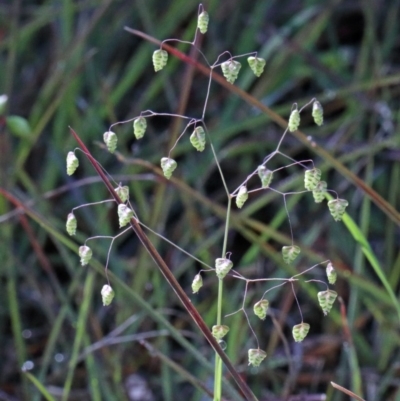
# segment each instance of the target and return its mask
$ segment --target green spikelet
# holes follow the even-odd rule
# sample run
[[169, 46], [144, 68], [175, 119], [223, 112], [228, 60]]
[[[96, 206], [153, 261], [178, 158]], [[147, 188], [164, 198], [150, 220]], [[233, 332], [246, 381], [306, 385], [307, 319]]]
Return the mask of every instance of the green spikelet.
[[233, 84], [237, 78], [242, 65], [238, 62], [234, 60], [230, 60], [221, 64], [222, 71], [224, 76], [227, 80], [229, 83]]
[[267, 356], [267, 353], [259, 349], [249, 349], [248, 352], [248, 357], [249, 365], [253, 365], [254, 367], [258, 367]]
[[161, 70], [166, 66], [168, 59], [168, 54], [165, 50], [159, 49], [153, 52], [153, 54], [152, 59], [155, 72], [157, 72]]
[[282, 251], [283, 259], [285, 263], [289, 264], [295, 260], [300, 253], [301, 251], [299, 247], [294, 245], [290, 245], [292, 246], [286, 246], [282, 247]]
[[209, 20], [209, 14], [205, 11], [204, 11], [200, 13], [198, 17], [198, 28], [202, 34], [205, 34], [207, 32]]
[[273, 172], [266, 168], [265, 166], [261, 165], [260, 164], [257, 169], [259, 177], [261, 181], [263, 189], [269, 187], [273, 177]]
[[316, 189], [319, 182], [320, 182], [321, 176], [321, 172], [318, 168], [313, 168], [313, 169], [305, 171], [304, 181], [305, 187], [308, 190], [312, 191]]
[[341, 221], [342, 218], [345, 212], [346, 207], [348, 206], [348, 201], [343, 199], [334, 199], [336, 200], [332, 200], [328, 201], [328, 207], [330, 211], [331, 214], [335, 220], [336, 221]]
[[325, 198], [325, 194], [327, 191], [327, 183], [324, 181], [320, 181], [312, 192], [314, 199], [315, 202], [317, 203], [321, 203]]
[[76, 234], [77, 224], [77, 220], [74, 214], [72, 212], [68, 214], [67, 219], [66, 226], [66, 230], [70, 236], [72, 236]]
[[175, 160], [171, 159], [172, 158], [163, 157], [161, 160], [161, 167], [163, 171], [164, 175], [167, 179], [170, 179], [174, 170], [177, 168], [177, 164]]
[[236, 199], [236, 204], [238, 208], [242, 208], [242, 207], [248, 198], [248, 193], [247, 188], [244, 184], [243, 186], [241, 186], [238, 192]]
[[214, 325], [212, 328], [212, 334], [217, 340], [221, 340], [229, 331], [229, 327], [225, 325]]
[[115, 188], [115, 190], [117, 194], [120, 198], [122, 202], [126, 202], [129, 198], [129, 187], [127, 186], [123, 186], [119, 185], [119, 186]]
[[308, 333], [310, 328], [310, 325], [306, 323], [302, 322], [303, 323], [294, 326], [292, 331], [293, 337], [296, 342], [300, 342], [304, 340]]
[[261, 320], [265, 320], [267, 313], [269, 305], [269, 301], [265, 299], [263, 299], [254, 304], [253, 310], [256, 316], [260, 318]]
[[81, 264], [82, 266], [87, 265], [90, 260], [92, 256], [92, 250], [88, 246], [84, 245], [79, 248], [79, 255], [81, 259]]
[[111, 286], [107, 285], [104, 285], [101, 291], [102, 301], [103, 301], [103, 305], [106, 306], [110, 305], [115, 295], [115, 294]]
[[135, 119], [133, 123], [133, 128], [136, 139], [141, 139], [144, 135], [147, 127], [147, 123], [145, 118], [144, 117], [140, 117], [136, 119]]
[[315, 123], [319, 126], [321, 126], [323, 123], [323, 109], [319, 101], [315, 100], [317, 101], [314, 101], [312, 109], [312, 116], [314, 120]]
[[202, 278], [200, 274], [197, 274], [194, 278], [192, 284], [192, 290], [194, 294], [198, 292], [203, 285], [203, 281]]
[[231, 269], [233, 267], [233, 263], [228, 259], [226, 258], [217, 258], [215, 262], [215, 264], [216, 274], [219, 279], [223, 279]]
[[264, 69], [266, 62], [263, 58], [252, 57], [248, 57], [248, 63], [254, 74], [258, 77], [260, 77], [264, 70]]
[[322, 291], [317, 293], [319, 303], [323, 311], [324, 315], [327, 315], [330, 311], [336, 298], [337, 298], [337, 294], [335, 291], [331, 290], [325, 290], [327, 291]]
[[109, 150], [110, 153], [114, 153], [116, 149], [118, 139], [115, 133], [111, 131], [108, 131], [104, 133], [103, 138], [108, 150]]
[[332, 285], [336, 283], [337, 277], [337, 273], [333, 266], [331, 262], [329, 262], [326, 268], [326, 272], [328, 280], [328, 282]]
[[205, 133], [203, 127], [199, 126], [197, 126], [191, 135], [190, 137], [190, 141], [194, 148], [198, 151], [202, 152], [205, 148], [206, 139], [205, 138]]
[[293, 132], [297, 130], [300, 124], [300, 114], [297, 108], [297, 106], [291, 113], [289, 118], [288, 127], [290, 132]]
[[77, 157], [75, 156], [74, 152], [70, 151], [67, 156], [66, 162], [67, 166], [67, 173], [70, 177], [75, 172], [79, 165], [79, 161]]
[[130, 219], [134, 217], [134, 213], [133, 212], [129, 207], [124, 204], [119, 204], [118, 207], [118, 211], [119, 223], [120, 229], [130, 223]]

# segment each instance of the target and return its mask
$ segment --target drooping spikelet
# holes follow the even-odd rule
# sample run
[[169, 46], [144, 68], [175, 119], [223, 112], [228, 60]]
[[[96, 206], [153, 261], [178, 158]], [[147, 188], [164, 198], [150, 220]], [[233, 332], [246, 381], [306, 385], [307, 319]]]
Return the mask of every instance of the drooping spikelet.
[[310, 324], [306, 323], [303, 322], [299, 324], [294, 326], [292, 331], [293, 337], [296, 342], [300, 342], [304, 340], [308, 333], [310, 328]]
[[81, 262], [82, 266], [87, 265], [90, 260], [92, 256], [92, 250], [88, 246], [84, 245], [79, 248], [79, 255], [81, 259]]
[[202, 126], [197, 126], [194, 130], [190, 137], [190, 141], [194, 148], [198, 151], [202, 152], [205, 148], [206, 139], [205, 138], [205, 134], [204, 130]]
[[240, 70], [241, 66], [240, 62], [233, 60], [229, 60], [221, 64], [221, 68], [224, 76], [227, 80], [229, 83], [233, 84], [237, 78]]
[[163, 157], [161, 160], [161, 167], [163, 171], [164, 175], [167, 179], [170, 179], [174, 170], [177, 168], [177, 164], [176, 161], [171, 158]]
[[267, 313], [269, 305], [269, 301], [267, 299], [263, 299], [254, 304], [253, 309], [254, 312], [256, 316], [260, 318], [261, 320], [265, 320]]
[[119, 223], [120, 229], [130, 223], [130, 219], [134, 217], [134, 213], [133, 212], [127, 205], [123, 204], [119, 204], [118, 207], [118, 211]]
[[319, 126], [321, 126], [323, 123], [323, 109], [319, 101], [315, 100], [313, 104], [312, 111], [312, 116], [314, 120], [315, 123]]
[[145, 118], [143, 117], [139, 117], [134, 120], [133, 125], [134, 134], [136, 138], [137, 139], [141, 139], [144, 135], [147, 127], [147, 123]]
[[321, 171], [316, 168], [312, 168], [314, 169], [306, 170], [305, 173], [304, 180], [305, 188], [308, 190], [312, 191], [316, 189], [319, 182], [320, 182], [321, 176]]
[[297, 108], [297, 106], [291, 113], [289, 118], [288, 127], [290, 132], [293, 132], [297, 130], [300, 124], [300, 114]]
[[67, 174], [70, 175], [71, 175], [75, 172], [79, 165], [79, 161], [77, 157], [75, 156], [74, 152], [70, 151], [67, 156], [66, 162], [67, 168]]
[[259, 165], [257, 169], [259, 177], [261, 181], [262, 187], [265, 188], [269, 187], [273, 177], [273, 172], [262, 165]]
[[285, 263], [289, 264], [295, 260], [300, 253], [301, 251], [299, 247], [295, 245], [290, 245], [292, 246], [284, 246], [282, 247], [282, 251], [283, 259]]
[[103, 138], [109, 152], [112, 153], [116, 150], [117, 144], [118, 139], [116, 134], [115, 133], [111, 131], [108, 131], [104, 133]]
[[110, 305], [115, 295], [115, 294], [111, 286], [109, 285], [104, 285], [101, 291], [103, 305], [106, 306]]
[[233, 262], [226, 258], [217, 258], [215, 262], [216, 275], [217, 275], [219, 279], [223, 279], [231, 269], [233, 266]]
[[329, 262], [326, 268], [326, 272], [328, 280], [328, 281], [331, 285], [335, 284], [335, 283], [337, 279], [337, 273], [331, 262]]
[[325, 195], [327, 191], [327, 183], [324, 181], [320, 181], [312, 192], [314, 199], [314, 200], [316, 203], [320, 203], [325, 199]]
[[322, 291], [317, 293], [319, 303], [323, 311], [324, 315], [326, 315], [329, 313], [338, 294], [335, 291], [331, 290], [325, 290], [327, 291]]
[[248, 63], [254, 74], [258, 77], [260, 77], [264, 70], [264, 69], [266, 62], [263, 58], [253, 57], [248, 57]]
[[194, 277], [192, 284], [192, 289], [193, 293], [197, 293], [203, 285], [203, 281], [201, 276], [202, 275], [198, 274]]
[[249, 365], [253, 365], [254, 367], [258, 367], [267, 356], [267, 353], [264, 351], [260, 349], [249, 349], [248, 352], [248, 357]]
[[207, 32], [209, 20], [209, 15], [206, 11], [202, 11], [198, 16], [198, 28], [202, 34], [205, 34]]
[[76, 234], [77, 224], [77, 220], [73, 212], [72, 212], [68, 214], [67, 219], [66, 225], [66, 229], [69, 235], [71, 236]]
[[335, 220], [336, 221], [341, 221], [342, 218], [345, 212], [345, 210], [348, 205], [349, 204], [347, 200], [341, 199], [336, 199], [328, 201], [328, 207], [329, 209], [331, 214]]
[[161, 49], [159, 49], [153, 52], [153, 54], [152, 59], [155, 72], [157, 72], [163, 69], [167, 63], [168, 59], [168, 54], [165, 50]]
[[242, 185], [240, 188], [236, 197], [236, 204], [238, 208], [242, 208], [242, 207], [248, 198], [248, 193], [246, 185]]

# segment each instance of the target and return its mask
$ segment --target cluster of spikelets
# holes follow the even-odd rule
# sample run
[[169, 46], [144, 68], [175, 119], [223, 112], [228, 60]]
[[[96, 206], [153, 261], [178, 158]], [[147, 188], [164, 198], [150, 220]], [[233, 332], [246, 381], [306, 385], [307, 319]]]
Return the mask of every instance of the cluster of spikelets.
[[[318, 301], [324, 315], [327, 315], [330, 311], [337, 297], [337, 293], [329, 288], [327, 290], [318, 292]], [[221, 280], [223, 280], [233, 267], [233, 262], [226, 258], [217, 258], [215, 261], [215, 270], [217, 277]], [[293, 337], [296, 342], [300, 342], [304, 340], [310, 329], [310, 325], [302, 321], [302, 322], [293, 326], [292, 333]], [[263, 298], [254, 304], [253, 309], [254, 315], [264, 321], [268, 313], [269, 303], [267, 299]], [[252, 365], [256, 367], [260, 365], [262, 361], [266, 358], [267, 354], [263, 351], [259, 349], [250, 349], [248, 352], [248, 357], [249, 365]], [[229, 327], [225, 325], [214, 325], [212, 328], [212, 335], [219, 341], [221, 341], [229, 331]], [[329, 284], [334, 285], [337, 278], [337, 274], [331, 262], [328, 262], [326, 269], [326, 274]], [[204, 284], [200, 273], [195, 275], [192, 284], [192, 292], [197, 294]]]
[[[314, 168], [306, 171], [304, 180], [306, 190], [311, 191], [316, 203], [323, 202], [327, 190], [327, 183], [321, 180], [321, 171]], [[118, 186], [115, 190], [122, 202], [118, 207], [119, 227], [125, 227], [135, 215], [126, 203], [129, 198], [129, 189], [125, 186]], [[236, 80], [241, 69], [241, 63], [232, 58], [220, 64], [224, 76], [229, 83], [233, 84]], [[329, 313], [337, 296], [335, 291], [329, 289], [318, 293], [318, 300], [324, 314]], [[190, 137], [190, 142], [195, 149], [200, 152], [204, 151], [206, 144], [206, 136], [203, 126], [196, 126]], [[348, 204], [346, 200], [336, 199], [328, 202], [330, 212], [336, 221], [340, 221]], [[233, 263], [228, 258], [218, 258], [215, 262], [215, 269], [218, 279], [223, 280], [233, 267]], [[155, 72], [161, 71], [166, 65], [168, 61], [168, 52], [161, 48], [153, 52], [152, 60]], [[252, 71], [258, 77], [262, 75], [266, 63], [264, 59], [252, 55], [247, 60]], [[293, 327], [292, 332], [295, 342], [303, 341], [309, 331], [310, 327], [309, 323], [301, 322]], [[133, 129], [134, 135], [138, 140], [144, 137], [147, 126], [146, 118], [141, 116], [133, 120]], [[170, 179], [177, 166], [176, 161], [169, 157], [162, 157], [161, 166], [165, 178]], [[262, 299], [254, 304], [253, 311], [258, 318], [264, 320], [268, 314], [269, 303], [268, 299]], [[268, 188], [273, 178], [273, 172], [267, 169], [264, 165], [260, 165], [257, 170], [261, 183], [262, 188]], [[259, 366], [267, 355], [264, 351], [259, 349], [249, 349], [248, 354], [249, 365]], [[295, 245], [282, 247], [283, 260], [287, 263], [293, 262], [300, 253], [300, 248]], [[109, 152], [114, 153], [117, 147], [118, 138], [114, 132], [109, 130], [102, 136]], [[289, 116], [288, 127], [290, 132], [296, 131], [300, 124], [300, 113], [296, 105]], [[321, 104], [315, 99], [312, 108], [312, 116], [315, 123], [319, 126], [323, 124], [323, 110]], [[67, 156], [67, 174], [72, 175], [79, 166], [79, 161], [74, 152], [69, 152]], [[105, 306], [110, 305], [115, 295], [110, 285], [106, 283], [101, 290], [102, 301]], [[79, 247], [79, 254], [82, 266], [87, 265], [92, 257], [92, 249], [85, 244]], [[198, 29], [203, 35], [207, 32], [209, 20], [209, 14], [203, 10], [198, 17]], [[221, 342], [229, 331], [229, 327], [225, 325], [216, 325], [212, 327], [212, 335]], [[75, 235], [77, 228], [77, 220], [73, 212], [67, 215], [66, 229], [69, 235]], [[248, 197], [247, 185], [242, 185], [239, 189], [236, 199], [237, 208], [242, 208]], [[332, 264], [328, 263], [326, 270], [328, 280], [330, 284], [334, 284], [338, 276]], [[197, 293], [204, 284], [200, 273], [194, 277], [192, 284], [193, 293]]]
[[[128, 186], [122, 186], [120, 185], [114, 189], [120, 199], [123, 203], [119, 204], [117, 211], [120, 228], [126, 226], [134, 216], [133, 211], [125, 204], [129, 199], [129, 190]], [[85, 244], [79, 247], [78, 253], [80, 257], [81, 266], [87, 265], [91, 259], [93, 255], [92, 249]], [[72, 212], [68, 214], [66, 224], [66, 231], [71, 236], [76, 235], [77, 225], [77, 220], [75, 214]], [[104, 285], [101, 291], [102, 298], [104, 306], [110, 305], [113, 299], [115, 294], [110, 285]], [[74, 152], [69, 152], [67, 159], [72, 157], [69, 155]]]

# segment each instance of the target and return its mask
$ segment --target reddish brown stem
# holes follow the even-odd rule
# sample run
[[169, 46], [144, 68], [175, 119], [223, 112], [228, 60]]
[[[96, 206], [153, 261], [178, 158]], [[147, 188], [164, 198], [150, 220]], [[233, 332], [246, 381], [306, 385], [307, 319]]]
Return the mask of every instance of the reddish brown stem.
[[[187, 311], [212, 347], [219, 355], [247, 400], [257, 401], [257, 399], [248, 386], [235, 369], [227, 356], [211, 333], [209, 329], [199, 313], [192, 303], [156, 249], [141, 228], [137, 220], [133, 217], [130, 221], [131, 226], [142, 244], [150, 255], [163, 275], [178, 297]], [[76, 132], [70, 128], [72, 134], [109, 191], [112, 196], [118, 204], [122, 203], [109, 180]]]
[[[283, 128], [287, 129], [287, 121], [273, 111], [251, 95], [238, 87], [229, 83], [224, 77], [207, 67], [194, 60], [188, 56], [167, 43], [164, 43], [140, 31], [125, 27], [125, 31], [140, 37], [161, 47], [184, 62], [195, 66], [198, 71], [209, 77], [211, 71], [213, 80], [228, 90], [237, 95], [247, 102], [261, 111]], [[363, 191], [384, 213], [398, 225], [400, 225], [400, 213], [388, 202], [369, 186], [360, 178], [332, 156], [329, 152], [317, 145], [314, 141], [310, 141], [306, 135], [299, 130], [291, 133], [300, 141], [332, 166], [347, 179]]]

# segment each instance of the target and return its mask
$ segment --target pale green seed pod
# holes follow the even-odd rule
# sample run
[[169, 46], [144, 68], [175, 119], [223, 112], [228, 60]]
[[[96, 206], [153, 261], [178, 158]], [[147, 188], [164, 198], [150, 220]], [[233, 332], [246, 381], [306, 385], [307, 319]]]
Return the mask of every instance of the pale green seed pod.
[[313, 168], [313, 169], [305, 171], [304, 181], [305, 187], [308, 190], [312, 191], [316, 189], [319, 182], [320, 182], [321, 176], [321, 172], [318, 168]]
[[205, 145], [206, 141], [205, 134], [203, 127], [199, 126], [197, 126], [191, 135], [190, 137], [190, 141], [193, 146], [196, 150], [201, 152], [205, 149]]
[[112, 288], [112, 287], [108, 285], [104, 285], [101, 291], [102, 301], [103, 301], [103, 305], [106, 306], [110, 305], [115, 295], [115, 293]]
[[72, 212], [68, 214], [67, 219], [66, 226], [66, 230], [70, 236], [72, 236], [76, 234], [77, 224], [77, 220], [74, 214]]
[[194, 294], [198, 292], [203, 285], [202, 275], [198, 274], [194, 277], [192, 284], [192, 290]]
[[74, 174], [79, 165], [79, 161], [77, 157], [75, 156], [74, 152], [70, 151], [67, 156], [66, 162], [67, 168], [67, 174], [70, 175]]
[[314, 200], [316, 203], [320, 203], [325, 199], [325, 195], [327, 191], [327, 183], [324, 181], [320, 181], [312, 192], [314, 199]]
[[120, 185], [114, 189], [117, 194], [121, 200], [122, 202], [126, 202], [129, 198], [129, 187], [127, 186], [120, 186]]
[[114, 153], [116, 149], [118, 140], [117, 136], [114, 132], [110, 131], [108, 131], [104, 133], [103, 138], [108, 150], [110, 153]]
[[312, 116], [314, 120], [315, 123], [319, 126], [321, 126], [323, 123], [323, 109], [319, 101], [315, 100], [313, 104], [312, 111]]
[[198, 17], [198, 28], [202, 34], [205, 34], [207, 32], [209, 20], [209, 14], [205, 11], [204, 11], [200, 13]]
[[290, 132], [293, 132], [297, 130], [300, 124], [300, 114], [297, 108], [295, 108], [291, 113], [289, 118], [288, 127]]
[[329, 262], [326, 268], [326, 272], [328, 280], [328, 281], [331, 285], [335, 284], [335, 283], [337, 279], [337, 273], [333, 266], [331, 262]]
[[168, 59], [168, 54], [165, 50], [159, 49], [155, 51], [154, 52], [152, 58], [153, 63], [155, 72], [157, 72], [163, 69], [167, 63]]
[[222, 71], [224, 76], [227, 80], [229, 83], [233, 84], [237, 78], [242, 65], [238, 62], [234, 60], [230, 60], [221, 64]]
[[263, 58], [253, 57], [248, 57], [248, 63], [254, 74], [258, 77], [260, 77], [264, 70], [264, 69], [266, 62]]
[[133, 212], [129, 207], [124, 204], [119, 204], [118, 207], [118, 211], [119, 223], [120, 229], [130, 223], [130, 219], [134, 217], [134, 213]]
[[215, 262], [215, 264], [216, 274], [219, 279], [223, 279], [231, 269], [233, 267], [233, 263], [228, 259], [226, 258], [217, 258]]
[[258, 349], [249, 349], [248, 352], [248, 357], [249, 365], [253, 365], [254, 367], [258, 367], [267, 356], [267, 354], [265, 351]]
[[212, 334], [217, 340], [221, 340], [229, 331], [229, 327], [225, 325], [214, 325], [212, 328]]
[[342, 218], [345, 212], [345, 210], [348, 205], [349, 204], [347, 200], [341, 199], [334, 199], [336, 200], [332, 200], [328, 201], [328, 207], [329, 209], [331, 214], [335, 220], [336, 221], [341, 221]]
[[81, 262], [82, 266], [87, 265], [88, 263], [92, 257], [92, 250], [88, 246], [84, 245], [79, 248], [79, 255], [81, 259]]
[[261, 165], [257, 167], [258, 174], [262, 184], [262, 188], [266, 188], [269, 187], [273, 177], [273, 172], [266, 168], [265, 166]]
[[254, 304], [253, 309], [254, 312], [256, 316], [260, 318], [261, 320], [265, 320], [269, 306], [269, 301], [265, 299], [263, 299]]
[[300, 253], [301, 251], [299, 247], [295, 245], [290, 245], [292, 246], [286, 246], [282, 247], [282, 251], [283, 259], [285, 263], [289, 264], [295, 260]]
[[308, 333], [310, 328], [310, 325], [306, 323], [303, 322], [299, 324], [294, 326], [292, 331], [293, 337], [296, 342], [300, 342], [304, 340]]
[[335, 291], [331, 290], [325, 290], [327, 291], [322, 291], [317, 293], [319, 303], [323, 311], [324, 315], [327, 315], [330, 311], [332, 307], [334, 302], [336, 299], [338, 294]]
[[161, 160], [161, 167], [163, 171], [164, 175], [167, 179], [170, 179], [174, 170], [177, 168], [177, 164], [176, 161], [171, 158], [163, 157]]
[[242, 185], [244, 186], [241, 186], [236, 197], [236, 204], [238, 208], [242, 208], [242, 207], [248, 198], [248, 193], [246, 185]]
[[145, 118], [144, 117], [140, 117], [136, 119], [135, 119], [133, 123], [133, 128], [136, 139], [141, 139], [144, 135], [147, 127], [147, 123]]

